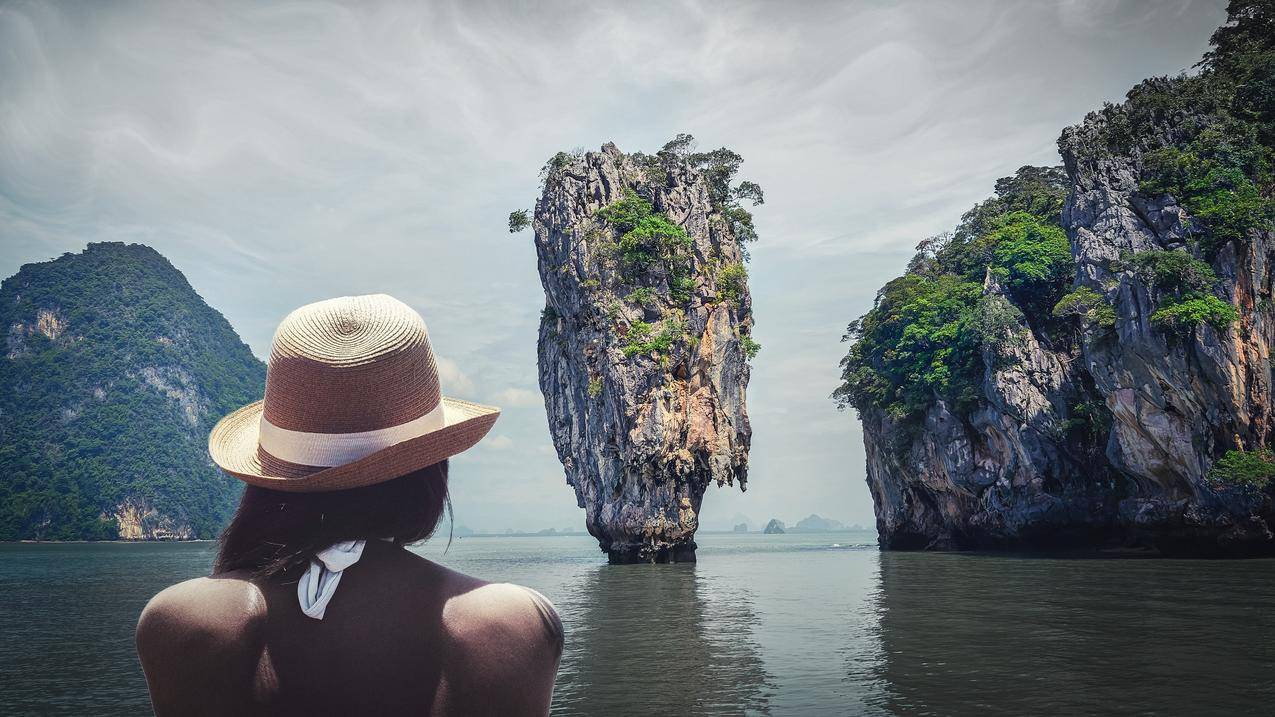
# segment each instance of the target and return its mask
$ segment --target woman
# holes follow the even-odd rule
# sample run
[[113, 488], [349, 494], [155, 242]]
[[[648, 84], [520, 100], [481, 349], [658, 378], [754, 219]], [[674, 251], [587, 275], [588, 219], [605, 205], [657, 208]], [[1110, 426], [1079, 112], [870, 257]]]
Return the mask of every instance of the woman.
[[549, 601], [530, 589], [471, 578], [416, 556], [403, 547], [432, 535], [448, 503], [446, 460], [479, 442], [497, 418], [500, 410], [442, 396], [426, 327], [417, 312], [391, 297], [381, 295], [337, 298], [305, 306], [289, 315], [275, 332], [263, 400], [228, 415], [211, 431], [210, 455], [224, 471], [248, 483], [237, 512], [222, 537], [213, 575], [172, 586], [151, 599], [138, 621], [137, 644], [156, 714], [404, 714], [511, 715], [547, 713], [562, 645], [561, 625]]

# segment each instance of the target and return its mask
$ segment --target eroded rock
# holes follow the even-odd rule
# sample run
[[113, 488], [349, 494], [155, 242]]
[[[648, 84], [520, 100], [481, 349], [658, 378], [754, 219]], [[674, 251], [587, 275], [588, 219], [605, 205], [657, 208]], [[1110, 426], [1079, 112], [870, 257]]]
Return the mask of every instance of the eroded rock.
[[[543, 192], [536, 204], [533, 221], [539, 272], [547, 296], [538, 341], [540, 386], [544, 394], [551, 436], [591, 532], [614, 562], [692, 560], [703, 495], [708, 485], [745, 487], [751, 433], [744, 399], [750, 371], [745, 350], [752, 324], [751, 301], [743, 271], [743, 253], [736, 231], [702, 175], [682, 156], [660, 158], [625, 154], [610, 143], [597, 152], [558, 156], [547, 166]], [[649, 224], [634, 228], [601, 210], [621, 205], [651, 212]]]
[[[869, 486], [875, 502], [881, 545], [903, 549], [1153, 546], [1170, 553], [1239, 555], [1275, 553], [1275, 509], [1269, 488], [1221, 485], [1208, 479], [1209, 469], [1225, 451], [1268, 449], [1273, 441], [1271, 347], [1275, 344], [1274, 277], [1275, 235], [1259, 227], [1209, 253], [1203, 250], [1189, 213], [1170, 195], [1149, 196], [1141, 190], [1143, 146], [1175, 142], [1175, 129], [1193, 121], [1183, 115], [1166, 119], [1151, 138], [1124, 149], [1108, 147], [1104, 126], [1123, 110], [1116, 107], [1064, 132], [1059, 143], [1070, 188], [1060, 219], [1070, 241], [1075, 269], [1074, 287], [1090, 288], [1114, 310], [1114, 327], [1087, 326], [1073, 341], [1056, 328], [1048, 336], [1039, 317], [1021, 321], [1014, 341], [999, 356], [984, 352], [984, 378], [973, 409], [957, 410], [943, 400], [934, 400], [920, 421], [900, 421], [877, 409], [862, 410]], [[1204, 321], [1186, 330], [1170, 331], [1150, 318], [1164, 300], [1128, 262], [1136, 253], [1179, 249], [1208, 262], [1219, 280], [1211, 290], [1238, 311], [1239, 320], [1222, 328]], [[989, 272], [984, 296], [1005, 295]]]

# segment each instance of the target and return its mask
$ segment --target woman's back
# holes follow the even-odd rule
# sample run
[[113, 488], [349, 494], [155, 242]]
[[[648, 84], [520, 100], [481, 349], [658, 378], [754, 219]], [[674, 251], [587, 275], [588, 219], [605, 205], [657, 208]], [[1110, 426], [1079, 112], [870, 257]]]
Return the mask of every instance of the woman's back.
[[274, 333], [263, 398], [222, 417], [209, 436], [209, 456], [224, 471], [248, 484], [222, 536], [213, 577], [189, 581], [163, 591], [150, 602], [138, 622], [137, 643], [156, 711], [162, 715], [219, 714], [546, 714], [562, 643], [561, 627], [551, 606], [535, 592], [509, 585], [490, 584], [444, 569], [401, 548], [432, 536], [448, 506], [448, 459], [472, 447], [490, 431], [500, 409], [444, 395], [424, 319], [408, 305], [384, 294], [336, 298], [303, 306], [287, 315]]
[[300, 609], [295, 575], [259, 581], [234, 572], [180, 583], [154, 597], [143, 613], [138, 625], [138, 646], [157, 714], [546, 714], [562, 644], [561, 626], [551, 605], [536, 592], [510, 584], [490, 584], [447, 569], [384, 541], [368, 541], [361, 559], [345, 572], [322, 620], [307, 617]]

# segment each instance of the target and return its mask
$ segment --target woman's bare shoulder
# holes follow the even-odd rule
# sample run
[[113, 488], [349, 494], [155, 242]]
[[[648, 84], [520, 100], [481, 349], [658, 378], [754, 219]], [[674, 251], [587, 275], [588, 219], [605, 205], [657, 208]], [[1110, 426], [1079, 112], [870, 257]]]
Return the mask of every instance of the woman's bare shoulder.
[[471, 588], [451, 594], [444, 605], [443, 622], [451, 644], [440, 693], [440, 703], [448, 713], [473, 714], [548, 714], [554, 680], [563, 647], [563, 632], [557, 613], [550, 602], [536, 591], [512, 584], [476, 582]]
[[249, 711], [250, 693], [244, 685], [251, 685], [260, 657], [264, 652], [266, 630], [264, 599], [259, 589], [246, 579], [230, 576], [215, 576], [186, 581], [165, 589], [150, 600], [139, 618], [136, 636], [137, 649], [150, 690], [153, 706], [157, 714], [243, 714]]
[[509, 583], [489, 583], [455, 573], [467, 587], [453, 593], [444, 605], [443, 620], [452, 638], [481, 650], [498, 645], [513, 649], [526, 659], [550, 659], [556, 662], [563, 646], [563, 630], [557, 611], [548, 599], [533, 589]]
[[137, 640], [140, 651], [163, 645], [176, 649], [186, 647], [214, 650], [218, 648], [232, 649], [252, 640], [245, 640], [265, 625], [265, 601], [260, 589], [245, 577], [227, 574], [189, 580], [170, 586], [153, 597], [142, 611], [137, 628]]

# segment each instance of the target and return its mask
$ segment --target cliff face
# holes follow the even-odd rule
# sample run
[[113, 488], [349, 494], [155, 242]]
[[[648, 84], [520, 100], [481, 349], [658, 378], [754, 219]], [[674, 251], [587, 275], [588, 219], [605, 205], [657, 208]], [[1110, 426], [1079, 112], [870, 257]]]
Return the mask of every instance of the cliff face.
[[[1103, 397], [1113, 419], [1105, 454], [1112, 467], [1131, 482], [1132, 490], [1119, 504], [1118, 521], [1186, 547], [1198, 543], [1270, 548], [1275, 517], [1269, 491], [1219, 489], [1204, 478], [1217, 457], [1228, 449], [1258, 450], [1270, 446], [1275, 435], [1271, 412], [1271, 348], [1275, 343], [1275, 314], [1272, 310], [1273, 280], [1270, 263], [1275, 257], [1275, 234], [1266, 228], [1249, 227], [1242, 238], [1220, 245], [1210, 262], [1219, 277], [1219, 297], [1237, 309], [1238, 319], [1223, 329], [1204, 322], [1184, 336], [1157, 330], [1151, 316], [1161, 300], [1154, 284], [1119, 268], [1119, 256], [1159, 249], [1199, 250], [1193, 236], [1192, 215], [1173, 195], [1140, 192], [1140, 178], [1146, 173], [1141, 150], [1115, 155], [1091, 152], [1105, 119], [1099, 116], [1065, 132], [1059, 144], [1074, 184], [1063, 218], [1071, 236], [1077, 263], [1077, 284], [1105, 293], [1116, 309], [1115, 335], [1085, 337], [1082, 354], [1097, 393]], [[1179, 123], [1208, 124], [1208, 116], [1179, 116], [1165, 123], [1163, 134], [1172, 143]]]
[[225, 413], [262, 395], [265, 369], [220, 314], [207, 306], [170, 262], [147, 246], [106, 243], [49, 262], [27, 265], [0, 285], [0, 322], [7, 336], [0, 370], [0, 539], [184, 539], [213, 537], [234, 509], [241, 487], [216, 469], [206, 455], [206, 438], [213, 422]]
[[[1258, 451], [1272, 444], [1271, 394], [1273, 329], [1271, 261], [1275, 254], [1271, 231], [1253, 231], [1246, 242], [1227, 244], [1211, 262], [1220, 280], [1219, 294], [1238, 310], [1239, 320], [1224, 330], [1203, 322], [1184, 334], [1163, 330], [1150, 318], [1163, 303], [1146, 280], [1120, 263], [1121, 254], [1183, 249], [1190, 215], [1169, 196], [1139, 197], [1136, 158], [1118, 157], [1079, 161], [1075, 149], [1092, 128], [1088, 123], [1065, 133], [1062, 144], [1073, 189], [1062, 216], [1076, 257], [1076, 284], [1107, 298], [1117, 315], [1113, 330], [1086, 329], [1075, 344], [1064, 343], [1023, 321], [1020, 344], [999, 355], [986, 354], [977, 406], [964, 412], [939, 399], [924, 412], [921, 430], [905, 426], [879, 409], [863, 412], [868, 481], [875, 503], [882, 546], [889, 548], [1035, 547], [1152, 544], [1166, 552], [1247, 553], [1272, 551], [1275, 510], [1266, 486], [1225, 486], [1209, 480], [1209, 470], [1226, 450]], [[989, 280], [984, 296], [998, 293], [998, 287]]]
[[[981, 350], [979, 357], [978, 399], [965, 411], [945, 400], [935, 400], [918, 419], [906, 422], [877, 409], [862, 411], [869, 488], [873, 497], [881, 546], [902, 549], [955, 549], [1104, 543], [1110, 539], [1121, 483], [1105, 459], [1101, 429], [1091, 430], [1077, 409], [1093, 402], [1081, 355], [1075, 345], [1053, 346], [1034, 331], [1024, 315], [1011, 330], [1020, 338], [1002, 351]], [[983, 285], [983, 296], [1006, 297], [997, 283], [991, 278]]]
[[587, 528], [613, 562], [693, 560], [702, 497], [709, 484], [745, 486], [751, 433], [745, 405], [752, 318], [738, 223], [726, 214], [732, 208], [713, 198], [711, 185], [683, 154], [625, 155], [610, 143], [597, 152], [558, 156], [547, 165], [543, 193], [535, 205], [534, 226], [539, 272], [546, 296], [538, 340], [539, 374], [553, 442], [586, 517]]
[[[908, 274], [884, 288], [873, 311], [852, 325], [846, 338], [858, 341], [843, 363], [845, 383], [834, 396], [858, 409], [864, 424], [868, 483], [875, 502], [881, 545], [887, 548], [1152, 546], [1169, 553], [1237, 555], [1275, 553], [1275, 470], [1271, 348], [1275, 341], [1271, 157], [1275, 123], [1269, 96], [1245, 91], [1246, 86], [1270, 86], [1274, 57], [1267, 32], [1229, 36], [1250, 46], [1231, 55], [1225, 28], [1215, 36], [1211, 62], [1200, 76], [1150, 80], [1131, 91], [1126, 104], [1109, 106], [1064, 132], [1058, 143], [1065, 167], [1054, 196], [1039, 187], [1023, 191], [1024, 177], [1058, 171], [1027, 168], [997, 184], [998, 196], [968, 213], [956, 234], [924, 243]], [[908, 312], [916, 296], [952, 298], [954, 286], [965, 286], [970, 310], [953, 308], [944, 319]], [[1047, 235], [1056, 228], [1068, 243], [1056, 274], [1066, 285], [1051, 280]], [[929, 344], [886, 347], [891, 322], [901, 322]], [[1040, 198], [1066, 197], [1060, 208]]]

